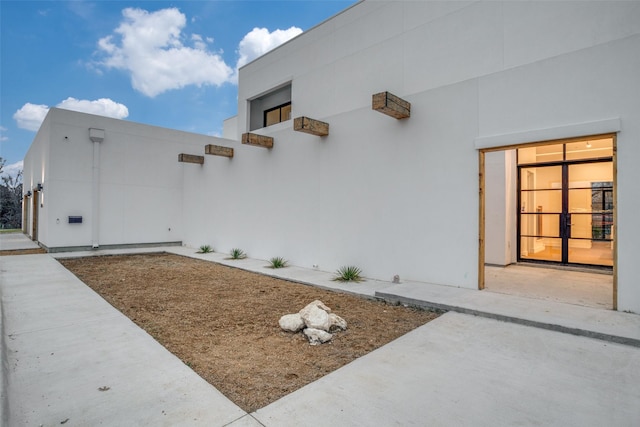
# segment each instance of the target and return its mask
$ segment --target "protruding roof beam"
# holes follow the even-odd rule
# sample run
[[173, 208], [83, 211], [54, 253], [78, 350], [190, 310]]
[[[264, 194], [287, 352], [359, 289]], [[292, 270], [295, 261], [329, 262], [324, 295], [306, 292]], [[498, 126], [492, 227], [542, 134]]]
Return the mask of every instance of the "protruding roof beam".
[[178, 157], [178, 161], [181, 162], [188, 163], [203, 164], [204, 162], [204, 156], [193, 155], [189, 154], [181, 153]]
[[267, 148], [273, 148], [274, 139], [273, 137], [265, 136], [252, 133], [243, 133], [242, 136], [242, 144], [257, 146]]
[[372, 109], [398, 119], [402, 119], [410, 117], [411, 104], [408, 102], [388, 92], [383, 92], [372, 95]]
[[230, 158], [233, 158], [234, 154], [234, 149], [229, 147], [220, 146], [211, 144], [205, 145], [205, 154], [211, 155], [222, 156]]
[[306, 133], [319, 136], [325, 136], [329, 134], [329, 125], [328, 123], [302, 116], [294, 119], [293, 127], [295, 131], [305, 132]]

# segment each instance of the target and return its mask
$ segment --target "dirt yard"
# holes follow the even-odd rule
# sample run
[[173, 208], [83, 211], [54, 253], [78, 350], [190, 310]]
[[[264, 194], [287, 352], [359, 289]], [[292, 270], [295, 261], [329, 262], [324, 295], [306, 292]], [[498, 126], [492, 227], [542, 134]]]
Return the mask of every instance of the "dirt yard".
[[[247, 412], [255, 411], [437, 317], [435, 313], [397, 306], [281, 280], [209, 262], [168, 254], [147, 254], [145, 255], [109, 256], [60, 260], [62, 264], [119, 310], [125, 314], [201, 376]], [[296, 312], [317, 298], [348, 322], [348, 330], [336, 333], [330, 344], [310, 346], [302, 335], [283, 332], [277, 322], [282, 315]]]
[[0, 257], [7, 256], [17, 255], [38, 254], [42, 254], [47, 252], [43, 249], [39, 248], [33, 248], [35, 249], [30, 249], [8, 250], [0, 250]]

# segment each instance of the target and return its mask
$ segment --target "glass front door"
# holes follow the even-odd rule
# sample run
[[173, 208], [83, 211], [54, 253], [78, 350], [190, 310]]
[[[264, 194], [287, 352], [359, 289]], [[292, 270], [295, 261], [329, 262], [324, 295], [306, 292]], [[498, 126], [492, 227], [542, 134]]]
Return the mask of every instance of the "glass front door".
[[518, 149], [519, 177], [519, 259], [562, 263], [607, 266], [613, 266], [613, 242], [615, 231], [613, 208], [613, 164], [605, 141], [595, 140], [585, 142], [566, 144]]

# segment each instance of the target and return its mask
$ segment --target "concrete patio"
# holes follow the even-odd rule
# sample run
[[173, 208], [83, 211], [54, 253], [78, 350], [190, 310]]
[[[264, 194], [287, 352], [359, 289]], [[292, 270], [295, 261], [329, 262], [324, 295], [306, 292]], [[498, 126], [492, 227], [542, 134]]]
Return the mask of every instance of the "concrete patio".
[[[2, 317], [2, 419], [5, 425], [195, 425], [219, 426], [452, 425], [480, 425], [637, 426], [640, 422], [640, 316], [548, 300], [420, 283], [393, 283], [369, 280], [355, 285], [331, 281], [332, 273], [295, 267], [278, 270], [265, 269], [265, 260], [247, 259], [233, 262], [232, 266], [322, 287], [410, 304], [446, 309], [450, 312], [309, 385], [253, 413], [248, 415], [65, 269], [50, 254], [6, 256], [0, 260], [0, 289]], [[228, 264], [225, 254], [196, 254], [195, 248], [165, 247], [153, 249]], [[58, 257], [147, 252], [148, 248], [54, 254]], [[0, 248], [5, 248], [5, 235], [1, 235]]]

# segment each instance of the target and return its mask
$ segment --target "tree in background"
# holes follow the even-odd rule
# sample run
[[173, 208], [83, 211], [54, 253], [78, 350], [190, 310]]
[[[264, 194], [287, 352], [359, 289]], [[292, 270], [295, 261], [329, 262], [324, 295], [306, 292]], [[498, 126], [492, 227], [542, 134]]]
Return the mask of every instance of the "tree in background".
[[18, 172], [15, 177], [4, 173], [5, 160], [0, 156], [0, 228], [5, 229], [20, 229], [22, 225], [22, 171]]

